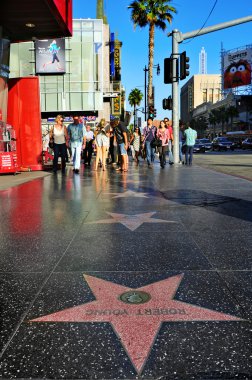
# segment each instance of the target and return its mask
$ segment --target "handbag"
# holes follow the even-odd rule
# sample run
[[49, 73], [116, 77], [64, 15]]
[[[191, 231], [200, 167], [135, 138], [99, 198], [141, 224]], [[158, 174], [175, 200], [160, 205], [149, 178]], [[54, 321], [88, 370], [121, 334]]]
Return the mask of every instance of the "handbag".
[[49, 148], [52, 149], [54, 148], [54, 139], [50, 139], [49, 144]]
[[162, 140], [158, 138], [154, 138], [151, 143], [151, 147], [153, 148], [157, 148], [162, 146]]

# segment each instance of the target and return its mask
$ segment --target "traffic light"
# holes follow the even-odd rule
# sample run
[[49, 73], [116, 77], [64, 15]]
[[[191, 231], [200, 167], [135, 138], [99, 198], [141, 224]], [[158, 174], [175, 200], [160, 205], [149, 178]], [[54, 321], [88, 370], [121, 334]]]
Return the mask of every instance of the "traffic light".
[[158, 116], [157, 115], [157, 111], [154, 107], [154, 117]]
[[[176, 58], [165, 58], [164, 61], [164, 83], [167, 84], [171, 84], [178, 81], [178, 59]], [[175, 78], [173, 75], [173, 60], [175, 60], [176, 68]]]
[[182, 80], [189, 76], [189, 67], [190, 67], [188, 62], [190, 61], [190, 58], [186, 56], [186, 51], [185, 51], [180, 54], [180, 79]]
[[169, 84], [172, 83], [172, 59], [170, 58], [165, 58], [164, 61], [164, 82], [165, 84]]
[[172, 97], [170, 96], [166, 99], [167, 98], [163, 99], [163, 109], [165, 110], [169, 109], [167, 110], [172, 110]]
[[149, 117], [153, 119], [154, 117], [154, 107], [151, 103], [148, 108], [148, 113]]

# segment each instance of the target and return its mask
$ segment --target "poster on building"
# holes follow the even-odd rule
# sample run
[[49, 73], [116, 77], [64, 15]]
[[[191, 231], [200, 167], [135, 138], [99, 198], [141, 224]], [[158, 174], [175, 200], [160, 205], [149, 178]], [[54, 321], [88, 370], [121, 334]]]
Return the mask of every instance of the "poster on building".
[[249, 85], [251, 84], [251, 76], [252, 54], [252, 48], [243, 49], [239, 50], [230, 52], [230, 51], [225, 52], [222, 56], [223, 61], [223, 65], [224, 73], [223, 71], [224, 81], [224, 89], [234, 88], [237, 87]]
[[65, 74], [65, 39], [49, 39], [47, 40], [37, 40], [35, 43], [35, 49], [36, 69], [35, 67], [36, 74]]

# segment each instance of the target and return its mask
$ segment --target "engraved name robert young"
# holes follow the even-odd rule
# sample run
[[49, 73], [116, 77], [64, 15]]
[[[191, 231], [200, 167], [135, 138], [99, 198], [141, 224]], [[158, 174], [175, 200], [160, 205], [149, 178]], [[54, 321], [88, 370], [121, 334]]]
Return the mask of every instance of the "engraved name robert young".
[[126, 315], [147, 316], [162, 315], [174, 315], [176, 314], [185, 315], [187, 314], [185, 310], [184, 309], [176, 308], [168, 308], [166, 309], [139, 309], [132, 311], [125, 309], [115, 309], [95, 310], [89, 310], [85, 311], [86, 315], [121, 315], [119, 316]]

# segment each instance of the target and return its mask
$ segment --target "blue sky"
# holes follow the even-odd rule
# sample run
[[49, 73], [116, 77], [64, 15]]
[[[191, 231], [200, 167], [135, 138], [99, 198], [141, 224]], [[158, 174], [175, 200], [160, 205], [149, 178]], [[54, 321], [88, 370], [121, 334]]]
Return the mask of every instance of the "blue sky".
[[[126, 99], [132, 89], [138, 87], [144, 94], [144, 67], [148, 65], [148, 28], [134, 28], [130, 18], [130, 12], [127, 8], [131, 1], [127, 0], [104, 0], [105, 13], [107, 17], [111, 32], [118, 33], [118, 39], [123, 42], [121, 59], [122, 75], [122, 82], [126, 90]], [[174, 29], [178, 29], [183, 33], [195, 30], [200, 29], [207, 18], [216, 0], [175, 0], [170, 3], [176, 8], [178, 13], [174, 15], [174, 19], [171, 25], [168, 25], [166, 33], [156, 29], [155, 36], [155, 41], [154, 64], [160, 64], [161, 70], [160, 77], [153, 72], [155, 91], [155, 105], [157, 109], [157, 118], [160, 119], [166, 116], [171, 117], [171, 112], [162, 110], [162, 99], [171, 95], [171, 85], [165, 85], [163, 82], [163, 63], [165, 58], [170, 56], [172, 43], [171, 38], [167, 38], [167, 34]], [[228, 50], [243, 46], [252, 44], [252, 22], [248, 22], [237, 26], [197, 37], [190, 41], [186, 40], [184, 43], [179, 45], [180, 52], [186, 50], [187, 54], [190, 58], [190, 76], [199, 73], [199, 54], [202, 47], [204, 47], [207, 53], [207, 70], [208, 74], [219, 74], [221, 69], [220, 64], [221, 43], [224, 49]], [[238, 2], [237, 0], [218, 0], [213, 11], [204, 27], [244, 17], [252, 14], [252, 4], [251, 0]], [[96, 18], [96, 0], [73, 0], [73, 18]], [[131, 109], [127, 102], [127, 111]], [[179, 82], [182, 86], [186, 80]], [[143, 101], [141, 106], [145, 106]]]

